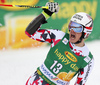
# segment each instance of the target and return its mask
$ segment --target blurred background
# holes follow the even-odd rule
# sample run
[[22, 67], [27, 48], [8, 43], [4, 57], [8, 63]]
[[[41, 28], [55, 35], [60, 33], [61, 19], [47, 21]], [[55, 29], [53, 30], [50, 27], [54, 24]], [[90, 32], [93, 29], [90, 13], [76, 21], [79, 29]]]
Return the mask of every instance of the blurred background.
[[[31, 74], [35, 72], [36, 68], [43, 62], [49, 50], [50, 46], [45, 43], [42, 43], [31, 39], [27, 36], [25, 34], [25, 30], [28, 24], [37, 16], [42, 12], [42, 9], [40, 8], [26, 8], [12, 7], [8, 7], [0, 6], [0, 85], [24, 85], [26, 81]], [[88, 47], [94, 56], [95, 62], [94, 68], [88, 80], [86, 85], [98, 85], [100, 84], [99, 80], [100, 74], [99, 75], [100, 69], [99, 70], [100, 61], [99, 63], [100, 39], [100, 32], [99, 28], [100, 18], [100, 9], [99, 11], [100, 5], [100, 0], [0, 0], [0, 4], [6, 4], [23, 5], [27, 5], [44, 6], [48, 1], [58, 2], [60, 7], [58, 14], [54, 14], [49, 20], [48, 18], [48, 23], [41, 26], [43, 27], [40, 28], [49, 29], [58, 29], [63, 31], [64, 32], [68, 32], [68, 24], [70, 20], [71, 16], [77, 12], [85, 12], [89, 14], [93, 18], [94, 22], [94, 24], [93, 31], [89, 37], [86, 41], [86, 43]], [[76, 78], [74, 78], [71, 83], [71, 85], [74, 85], [75, 79]]]

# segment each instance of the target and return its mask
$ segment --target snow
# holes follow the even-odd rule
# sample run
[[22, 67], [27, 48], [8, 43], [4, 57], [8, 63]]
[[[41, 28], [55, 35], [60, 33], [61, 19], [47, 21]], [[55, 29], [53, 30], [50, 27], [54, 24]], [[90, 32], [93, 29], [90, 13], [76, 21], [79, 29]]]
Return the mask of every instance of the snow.
[[[25, 85], [26, 82], [30, 75], [34, 73], [35, 72], [37, 67], [41, 65], [41, 64], [45, 59], [48, 52], [50, 48], [51, 47], [46, 47], [42, 46], [44, 47], [31, 48], [25, 49], [9, 50], [5, 50], [5, 49], [0, 51], [0, 85]], [[100, 63], [99, 57], [100, 45], [100, 41], [91, 41], [86, 43], [88, 47], [94, 56], [95, 62], [94, 67], [90, 75], [86, 84], [87, 85], [99, 85], [100, 81], [100, 71], [99, 67]], [[70, 84], [70, 85], [74, 85], [75, 80], [76, 82], [76, 78], [77, 77], [73, 78]]]

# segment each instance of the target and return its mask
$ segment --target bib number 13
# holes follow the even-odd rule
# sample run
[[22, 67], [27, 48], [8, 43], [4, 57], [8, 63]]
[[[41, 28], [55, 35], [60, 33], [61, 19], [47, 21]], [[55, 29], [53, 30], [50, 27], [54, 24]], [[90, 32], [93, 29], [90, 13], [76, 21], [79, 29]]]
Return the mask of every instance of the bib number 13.
[[50, 68], [52, 70], [54, 70], [52, 71], [56, 74], [59, 73], [59, 72], [62, 68], [63, 67], [62, 64], [58, 63], [58, 61], [54, 60], [54, 62]]

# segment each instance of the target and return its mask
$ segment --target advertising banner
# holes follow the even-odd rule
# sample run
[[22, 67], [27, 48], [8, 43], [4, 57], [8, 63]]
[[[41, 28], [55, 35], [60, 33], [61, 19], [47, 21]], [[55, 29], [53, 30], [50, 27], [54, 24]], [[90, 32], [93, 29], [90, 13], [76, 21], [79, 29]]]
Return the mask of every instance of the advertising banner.
[[[89, 14], [93, 19], [94, 23], [93, 27], [93, 31], [89, 37], [86, 41], [97, 40], [95, 39], [100, 39], [99, 26], [100, 16], [99, 18], [100, 13], [99, 8], [100, 0], [0, 0], [0, 4], [20, 5], [24, 5], [39, 6], [45, 6], [46, 2], [50, 2], [50, 1], [54, 2], [58, 2], [60, 8], [58, 14], [54, 14], [54, 15], [46, 21], [49, 23], [43, 24], [41, 28], [48, 29], [57, 29], [61, 30], [65, 32], [68, 32], [68, 24], [73, 14], [77, 13], [78, 12], [85, 12]], [[0, 23], [2, 26], [0, 28], [0, 49], [11, 48], [22, 48], [29, 47], [40, 46], [44, 44], [39, 42], [38, 42], [31, 39], [25, 35], [25, 30], [28, 24], [37, 16], [43, 11], [41, 8], [32, 8], [18, 7], [14, 7], [0, 6]]]

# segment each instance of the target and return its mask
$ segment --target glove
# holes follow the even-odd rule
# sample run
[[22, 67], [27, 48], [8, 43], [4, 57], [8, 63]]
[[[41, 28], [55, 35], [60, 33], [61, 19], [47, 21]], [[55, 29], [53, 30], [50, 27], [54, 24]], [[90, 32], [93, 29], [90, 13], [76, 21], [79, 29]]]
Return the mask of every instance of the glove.
[[48, 6], [48, 9], [43, 9], [46, 14], [50, 16], [54, 13], [58, 13], [59, 9], [59, 4], [56, 2], [47, 2], [45, 6]]

